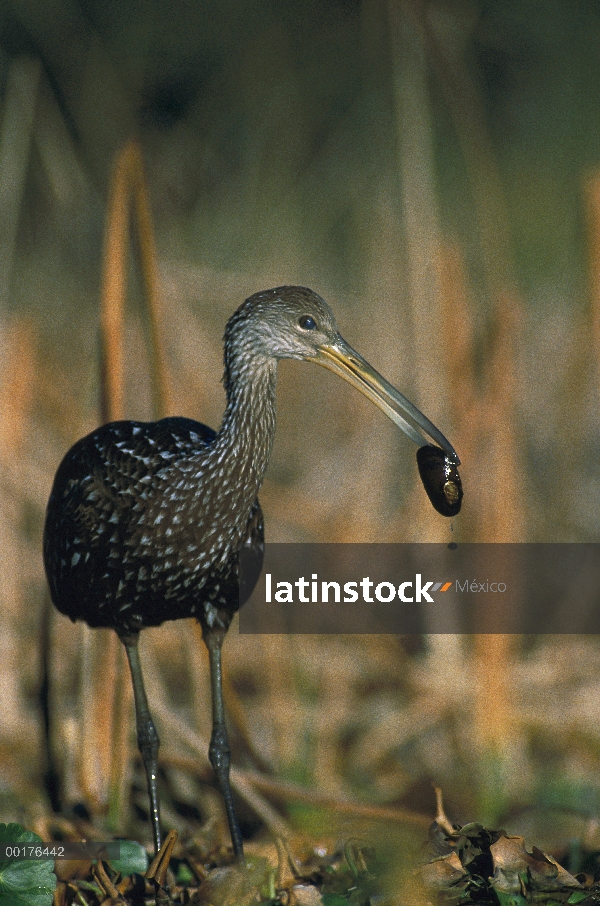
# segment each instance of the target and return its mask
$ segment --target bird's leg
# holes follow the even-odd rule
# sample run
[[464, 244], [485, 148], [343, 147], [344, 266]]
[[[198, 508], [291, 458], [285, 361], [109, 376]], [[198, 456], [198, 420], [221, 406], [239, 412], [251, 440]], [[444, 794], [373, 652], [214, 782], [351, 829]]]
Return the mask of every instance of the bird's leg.
[[121, 636], [127, 655], [131, 672], [134, 694], [138, 747], [141, 754], [147, 777], [148, 788], [155, 852], [158, 853], [161, 845], [160, 812], [157, 784], [159, 737], [151, 717], [144, 685], [138, 649], [139, 632]]
[[241, 834], [235, 813], [229, 777], [230, 771], [231, 754], [225, 720], [222, 686], [221, 647], [225, 634], [224, 630], [206, 630], [202, 633], [209, 652], [212, 695], [212, 708], [213, 726], [209, 750], [209, 759], [215, 773], [218, 785], [224, 800], [235, 858], [239, 861], [243, 860], [243, 847]]

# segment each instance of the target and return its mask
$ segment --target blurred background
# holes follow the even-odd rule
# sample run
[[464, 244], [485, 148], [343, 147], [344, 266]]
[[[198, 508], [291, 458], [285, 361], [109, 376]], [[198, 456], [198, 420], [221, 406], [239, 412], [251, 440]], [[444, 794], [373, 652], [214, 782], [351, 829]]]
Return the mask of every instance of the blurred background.
[[[171, 411], [218, 426], [224, 405], [221, 338], [227, 318], [251, 292], [286, 283], [307, 284], [330, 301], [343, 336], [441, 428], [459, 452], [466, 500], [452, 524], [432, 510], [418, 479], [413, 445], [357, 393], [324, 370], [286, 361], [279, 369], [277, 438], [261, 501], [272, 541], [597, 541], [600, 485], [598, 387], [600, 347], [600, 11], [595, 4], [488, 0], [220, 0], [163, 4], [155, 0], [0, 0], [0, 821], [19, 820], [47, 836], [58, 831], [53, 809], [97, 828], [149, 840], [143, 777], [136, 756], [133, 715], [114, 727], [122, 654], [103, 634], [72, 625], [49, 605], [41, 561], [43, 515], [54, 472], [70, 444], [99, 423], [98, 325], [107, 202], [116, 155], [130, 138], [140, 141], [155, 228]], [[373, 825], [388, 839], [411, 828], [419, 842], [434, 812], [433, 782], [442, 787], [451, 821], [480, 820], [526, 834], [542, 847], [600, 846], [600, 643], [593, 637], [244, 637], [233, 626], [225, 643], [226, 689], [244, 828], [347, 834]], [[161, 741], [166, 824], [188, 833], [223, 824], [205, 755], [210, 732], [206, 657], [198, 629], [186, 621], [144, 633], [140, 648]], [[128, 279], [126, 416], [153, 417], [142, 281], [134, 241]]]

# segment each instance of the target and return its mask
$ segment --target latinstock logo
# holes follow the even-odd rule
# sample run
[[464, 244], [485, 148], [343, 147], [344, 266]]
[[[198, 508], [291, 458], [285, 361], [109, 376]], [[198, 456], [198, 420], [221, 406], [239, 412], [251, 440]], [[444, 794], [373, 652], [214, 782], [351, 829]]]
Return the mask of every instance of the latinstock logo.
[[318, 574], [312, 573], [310, 582], [303, 575], [293, 581], [274, 581], [271, 573], [267, 572], [265, 576], [265, 602], [282, 604], [305, 603], [317, 604], [338, 603], [354, 604], [360, 600], [365, 603], [379, 603], [389, 604], [397, 598], [403, 603], [435, 603], [432, 594], [438, 591], [447, 592], [453, 585], [452, 581], [441, 582], [427, 581], [423, 582], [422, 574], [416, 572], [414, 580], [401, 582], [397, 585], [389, 581], [376, 582], [366, 576], [359, 580], [342, 583], [335, 581], [319, 581]]
[[411, 634], [422, 635], [469, 633], [591, 633], [600, 635], [600, 543], [550, 544], [452, 543], [358, 543], [354, 544], [278, 543], [266, 544], [262, 565], [253, 553], [245, 570], [240, 554], [240, 571], [244, 592], [240, 602], [240, 631], [251, 633]]

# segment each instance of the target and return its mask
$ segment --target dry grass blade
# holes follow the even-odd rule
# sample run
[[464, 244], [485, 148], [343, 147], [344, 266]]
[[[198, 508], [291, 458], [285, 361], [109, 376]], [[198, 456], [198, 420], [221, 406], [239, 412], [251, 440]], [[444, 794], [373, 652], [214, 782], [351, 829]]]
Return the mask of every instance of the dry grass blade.
[[[417, 373], [425, 374], [425, 381], [419, 377], [419, 399], [427, 400], [427, 411], [436, 419], [443, 408], [446, 422], [456, 425], [456, 446], [463, 461], [466, 496], [460, 539], [487, 542], [519, 541], [525, 537], [524, 480], [523, 465], [518, 456], [520, 445], [517, 434], [518, 370], [522, 317], [515, 288], [511, 241], [501, 183], [480, 97], [464, 60], [465, 38], [473, 24], [464, 11], [439, 11], [423, 3], [388, 4], [388, 14], [392, 28], [397, 108], [412, 315], [414, 324]], [[478, 230], [480, 264], [492, 316], [488, 319], [485, 386], [479, 387], [474, 368], [477, 360], [476, 311], [471, 303], [464, 258], [458, 248], [442, 244], [435, 184], [430, 66], [434, 67], [463, 152], [474, 201]], [[472, 670], [478, 679], [471, 732], [481, 768], [481, 809], [502, 807], [502, 774], [513, 768], [521, 753], [515, 742], [516, 733], [509, 671], [514, 651], [514, 637], [477, 635], [470, 652]], [[450, 639], [432, 637], [428, 643], [433, 661], [450, 643]], [[434, 541], [436, 530], [431, 513], [423, 536]], [[438, 386], [429, 404], [427, 378], [434, 376]], [[433, 275], [427, 272], [431, 259], [440, 262]], [[434, 345], [431, 338], [441, 333], [444, 342]], [[453, 410], [448, 419], [447, 400]]]
[[[100, 321], [102, 357], [101, 406], [102, 422], [123, 419], [125, 415], [125, 377], [124, 362], [125, 308], [129, 246], [129, 222], [131, 211], [139, 240], [140, 264], [151, 335], [152, 353], [150, 357], [156, 414], [163, 415], [168, 405], [168, 385], [164, 352], [162, 345], [156, 257], [148, 193], [140, 149], [136, 142], [129, 141], [117, 157], [111, 184], [105, 235]], [[130, 710], [131, 694], [129, 684], [123, 681], [124, 662], [117, 637], [111, 632], [91, 631], [84, 626], [85, 635], [83, 681], [81, 695], [83, 706], [82, 756], [82, 787], [87, 796], [100, 808], [109, 807], [110, 826], [119, 827], [126, 806], [130, 776], [129, 740], [130, 724], [123, 716]]]
[[145, 877], [150, 880], [154, 880], [160, 887], [164, 886], [171, 856], [179, 835], [175, 830], [170, 830], [159, 851], [153, 860], [146, 872]]
[[6, 466], [17, 457], [25, 441], [31, 412], [37, 376], [36, 347], [36, 338], [33, 324], [23, 319], [15, 319], [5, 327], [3, 339], [0, 374], [0, 412], [2, 416], [0, 420], [0, 459]]
[[144, 297], [148, 318], [152, 351], [150, 358], [156, 418], [164, 415], [171, 407], [166, 363], [162, 340], [162, 315], [158, 282], [158, 270], [149, 196], [140, 147], [135, 141], [129, 141], [117, 157], [111, 184], [105, 239], [101, 309], [101, 328], [103, 359], [103, 385], [102, 416], [103, 422], [125, 418], [124, 390], [125, 384], [123, 352], [130, 213], [133, 212], [133, 224], [137, 234], [140, 258], [140, 268], [144, 289]]
[[489, 131], [482, 99], [471, 76], [465, 56], [469, 35], [475, 25], [475, 15], [463, 6], [455, 9], [449, 6], [440, 12], [431, 4], [423, 21], [427, 36], [428, 57], [437, 75], [457, 136], [465, 162], [473, 195], [485, 283], [491, 301], [515, 284], [511, 237], [501, 180]]
[[389, 0], [388, 11], [391, 28], [399, 160], [403, 198], [411, 318], [413, 323], [417, 398], [435, 424], [445, 407], [446, 391], [437, 378], [437, 348], [431, 339], [438, 334], [441, 321], [439, 276], [431, 262], [436, 260], [441, 244], [441, 233], [435, 181], [434, 142], [431, 103], [428, 87], [428, 72], [426, 54], [426, 36], [421, 19], [421, 3]]
[[431, 822], [430, 816], [420, 814], [409, 809], [394, 807], [374, 806], [340, 798], [323, 792], [302, 787], [295, 784], [280, 781], [249, 771], [237, 771], [238, 778], [246, 780], [252, 785], [275, 798], [285, 801], [301, 802], [339, 813], [377, 821], [393, 822], [419, 828], [427, 828]]
[[93, 629], [82, 623], [77, 629], [82, 633], [82, 662], [81, 685], [79, 699], [81, 732], [79, 738], [79, 755], [78, 774], [83, 795], [94, 811], [105, 812], [114, 798], [110, 783], [127, 772], [128, 756], [128, 745], [121, 745], [121, 736], [124, 720], [117, 724], [116, 717], [121, 708], [117, 704], [120, 690], [123, 689], [120, 644], [113, 631]]
[[106, 896], [111, 898], [115, 903], [124, 902], [120, 896], [118, 891], [108, 876], [102, 862], [98, 861], [92, 868], [92, 874]]
[[586, 188], [586, 203], [588, 220], [590, 291], [592, 314], [593, 354], [596, 364], [597, 374], [596, 381], [600, 381], [600, 175], [596, 174], [587, 181]]
[[124, 419], [124, 353], [123, 349], [124, 333], [124, 311], [126, 292], [128, 241], [131, 152], [128, 145], [117, 159], [112, 180], [107, 214], [103, 261], [103, 271], [100, 316], [101, 345], [102, 349], [101, 420], [105, 422]]
[[140, 147], [135, 143], [130, 143], [126, 149], [132, 160], [132, 171], [134, 212], [139, 242], [140, 264], [145, 293], [145, 303], [148, 316], [152, 353], [150, 357], [154, 410], [157, 418], [170, 412], [172, 407], [168, 373], [162, 338], [162, 311], [158, 280], [158, 268], [148, 189]]
[[434, 787], [434, 789], [436, 800], [436, 815], [434, 820], [449, 835], [453, 833], [453, 827], [445, 812], [443, 802], [443, 790], [439, 787]]
[[11, 277], [19, 217], [24, 189], [32, 135], [41, 67], [39, 61], [25, 57], [15, 58], [11, 64], [8, 75], [0, 136], [0, 305], [4, 308], [9, 297]]

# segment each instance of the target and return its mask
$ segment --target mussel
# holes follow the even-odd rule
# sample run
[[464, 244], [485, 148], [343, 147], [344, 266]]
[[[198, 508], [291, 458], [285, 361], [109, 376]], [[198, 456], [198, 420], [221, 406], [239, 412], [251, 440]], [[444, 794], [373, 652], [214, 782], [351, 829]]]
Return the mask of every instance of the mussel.
[[442, 449], [433, 445], [423, 445], [418, 449], [416, 454], [419, 472], [425, 490], [434, 508], [441, 514], [448, 517], [456, 516], [460, 510], [463, 496], [462, 485], [457, 465]]

